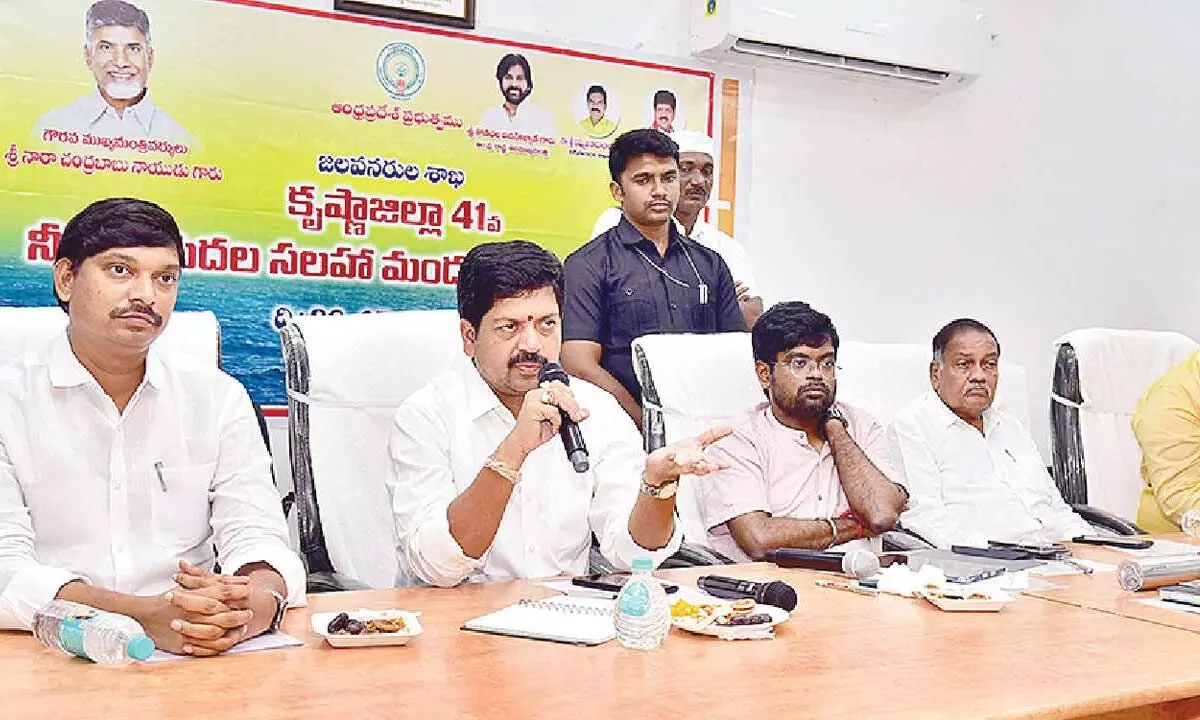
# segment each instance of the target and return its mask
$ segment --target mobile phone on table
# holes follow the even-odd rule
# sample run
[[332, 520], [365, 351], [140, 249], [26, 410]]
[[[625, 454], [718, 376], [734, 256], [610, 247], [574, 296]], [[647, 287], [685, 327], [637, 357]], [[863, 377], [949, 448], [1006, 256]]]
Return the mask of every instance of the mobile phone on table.
[[1084, 544], [1100, 545], [1123, 549], [1147, 549], [1153, 546], [1153, 541], [1150, 539], [1127, 536], [1085, 535], [1073, 538], [1072, 542]]
[[996, 548], [1006, 548], [1026, 552], [1032, 559], [1054, 559], [1069, 554], [1069, 549], [1064, 545], [1056, 543], [1040, 544], [1033, 544], [1013, 543], [998, 541], [989, 541], [989, 547]]
[[[615, 593], [619, 593], [623, 586], [632, 575], [626, 574], [592, 574], [585, 576], [572, 578], [571, 583], [576, 586]], [[677, 592], [679, 586], [662, 582], [663, 590], [669, 594]]]

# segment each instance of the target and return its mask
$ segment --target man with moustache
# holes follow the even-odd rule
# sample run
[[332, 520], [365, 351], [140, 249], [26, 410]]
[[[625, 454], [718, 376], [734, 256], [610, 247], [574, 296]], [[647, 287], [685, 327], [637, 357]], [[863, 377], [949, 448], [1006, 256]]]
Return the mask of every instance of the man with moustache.
[[670, 134], [674, 132], [674, 125], [677, 106], [676, 96], [670, 90], [662, 89], [656, 92], [653, 99], [653, 115], [654, 121], [651, 127], [662, 132]]
[[993, 406], [999, 375], [1000, 345], [990, 328], [976, 320], [965, 318], [951, 321], [934, 336], [930, 378], [933, 389], [898, 413], [888, 431], [896, 469], [901, 472], [912, 495], [909, 508], [900, 519], [905, 527], [942, 549], [957, 545], [987, 546], [989, 541], [1044, 543], [1065, 540], [1091, 532], [1090, 526], [1063, 501], [1029, 432], [1011, 415]]
[[154, 62], [149, 19], [145, 12], [123, 0], [99, 0], [88, 9], [85, 26], [84, 60], [97, 82], [95, 91], [66, 106], [51, 111], [38, 120], [37, 133], [49, 128], [101, 136], [166, 140], [176, 143], [193, 144], [196, 140], [151, 99], [147, 84]]
[[160, 650], [197, 656], [216, 655], [243, 640], [277, 628], [287, 607], [304, 601], [305, 569], [289, 545], [288, 531], [271, 474], [271, 462], [246, 391], [234, 379], [210, 365], [159, 352], [153, 344], [168, 322], [177, 298], [184, 244], [174, 219], [159, 206], [141, 200], [114, 198], [92, 203], [65, 226], [53, 270], [55, 296], [69, 316], [67, 330], [0, 371], [0, 627], [29, 629], [36, 610], [57, 597], [137, 619]]
[[588, 116], [579, 121], [580, 128], [590, 137], [601, 138], [607, 137], [615, 131], [616, 125], [612, 120], [606, 117], [607, 107], [607, 93], [604, 87], [600, 85], [593, 85], [588, 88], [586, 95], [586, 102], [588, 110]]
[[[764, 299], [755, 293], [758, 287], [751, 259], [741, 244], [715, 226], [699, 218], [710, 198], [713, 187], [715, 147], [712, 138], [702, 132], [680, 131], [671, 136], [679, 146], [681, 193], [674, 217], [687, 237], [717, 252], [728, 266], [734, 281], [738, 302], [747, 325], [751, 328], [764, 309]], [[591, 237], [595, 237], [616, 225], [621, 220], [621, 209], [609, 208], [602, 213], [594, 226]]]
[[636, 423], [641, 424], [641, 389], [634, 372], [631, 345], [634, 338], [653, 333], [678, 332], [704, 333], [746, 330], [729, 270], [719, 254], [683, 236], [672, 219], [679, 197], [679, 147], [669, 136], [652, 129], [635, 129], [616, 138], [609, 150], [610, 191], [622, 210], [621, 221], [571, 254], [564, 263], [566, 276], [563, 318], [563, 365], [572, 373], [610, 392]]
[[751, 332], [756, 372], [767, 399], [734, 427], [732, 435], [713, 446], [709, 453], [729, 468], [699, 479], [698, 498], [711, 547], [737, 561], [760, 560], [770, 550], [782, 548], [882, 550], [879, 535], [893, 528], [908, 496], [887, 465], [888, 452], [883, 429], [868, 413], [836, 400], [836, 362], [840, 336], [829, 318], [801, 301], [777, 304], [761, 316]]
[[497, 66], [495, 74], [504, 102], [499, 106], [494, 106], [485, 111], [477, 125], [499, 132], [514, 132], [552, 137], [556, 136], [556, 124], [552, 114], [528, 99], [534, 88], [533, 75], [529, 62], [523, 55], [510, 53], [503, 56]]
[[[397, 411], [389, 442], [392, 471], [389, 482], [402, 577], [445, 587], [469, 581], [585, 574], [593, 533], [605, 558], [627, 570], [637, 556], [648, 556], [657, 565], [677, 550], [682, 533], [674, 520], [675, 494], [682, 474], [704, 475], [722, 466], [707, 459], [704, 448], [730, 431], [722, 427], [645, 455], [637, 432], [611, 396], [584, 380], [538, 382], [539, 371], [546, 362], [558, 362], [561, 343], [560, 307], [563, 291], [562, 265], [553, 254], [527, 241], [481, 243], [465, 255], [456, 289], [465, 358], [407, 399]], [[590, 468], [577, 473], [557, 436], [563, 412], [578, 423], [590, 454]]]

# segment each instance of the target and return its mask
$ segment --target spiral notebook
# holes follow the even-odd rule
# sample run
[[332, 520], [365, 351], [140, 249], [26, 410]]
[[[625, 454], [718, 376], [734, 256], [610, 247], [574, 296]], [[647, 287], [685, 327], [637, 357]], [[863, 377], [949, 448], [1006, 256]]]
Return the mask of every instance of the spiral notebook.
[[612, 600], [564, 597], [541, 600], [524, 600], [495, 612], [470, 620], [461, 629], [478, 632], [582, 645], [598, 645], [615, 638]]

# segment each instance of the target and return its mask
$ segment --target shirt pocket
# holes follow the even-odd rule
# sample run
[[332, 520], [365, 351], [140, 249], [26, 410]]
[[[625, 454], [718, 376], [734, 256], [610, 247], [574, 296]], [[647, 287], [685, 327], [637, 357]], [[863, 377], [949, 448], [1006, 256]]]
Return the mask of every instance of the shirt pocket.
[[711, 332], [717, 330], [717, 320], [711, 292], [707, 303], [697, 303], [691, 307], [691, 330], [696, 331], [706, 331]]
[[211, 487], [217, 464], [209, 464], [161, 468], [161, 477], [156, 474], [152, 495], [153, 535], [157, 544], [176, 551], [186, 551], [198, 546], [211, 536]]
[[617, 347], [629, 347], [634, 339], [658, 330], [656, 307], [653, 301], [638, 296], [637, 291], [631, 296], [626, 289], [618, 289], [619, 296], [612, 305], [612, 314], [610, 318], [613, 345]]

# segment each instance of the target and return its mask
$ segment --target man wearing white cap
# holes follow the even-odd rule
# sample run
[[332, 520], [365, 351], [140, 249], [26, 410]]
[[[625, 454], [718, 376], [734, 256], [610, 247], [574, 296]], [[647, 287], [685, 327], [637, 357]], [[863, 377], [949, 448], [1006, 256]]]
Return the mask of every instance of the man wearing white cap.
[[[764, 311], [763, 299], [751, 291], [758, 287], [749, 255], [738, 242], [715, 226], [699, 219], [710, 198], [713, 186], [715, 149], [713, 139], [704, 133], [689, 131], [681, 131], [669, 135], [680, 147], [680, 196], [674, 217], [681, 230], [691, 239], [713, 250], [722, 256], [734, 279], [740, 308], [749, 328]], [[618, 224], [621, 218], [621, 209], [609, 208], [602, 213], [594, 226], [591, 237], [595, 237]]]

